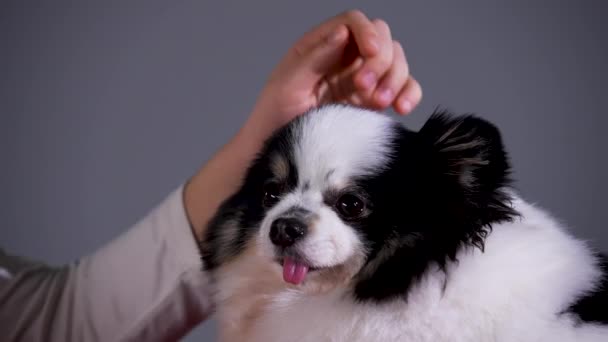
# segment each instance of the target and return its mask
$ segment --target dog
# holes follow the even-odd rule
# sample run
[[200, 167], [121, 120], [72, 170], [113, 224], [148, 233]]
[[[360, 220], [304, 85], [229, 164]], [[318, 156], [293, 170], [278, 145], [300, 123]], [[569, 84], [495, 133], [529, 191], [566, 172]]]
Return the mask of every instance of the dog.
[[608, 341], [608, 259], [578, 240], [544, 210], [524, 201], [511, 187], [509, 162], [498, 128], [475, 115], [455, 115], [446, 111], [436, 111], [418, 132], [410, 130], [385, 114], [346, 105], [327, 105], [311, 110], [273, 134], [248, 170], [240, 189], [221, 205], [201, 243], [203, 261], [215, 289], [220, 341], [284, 341], [527, 341]]

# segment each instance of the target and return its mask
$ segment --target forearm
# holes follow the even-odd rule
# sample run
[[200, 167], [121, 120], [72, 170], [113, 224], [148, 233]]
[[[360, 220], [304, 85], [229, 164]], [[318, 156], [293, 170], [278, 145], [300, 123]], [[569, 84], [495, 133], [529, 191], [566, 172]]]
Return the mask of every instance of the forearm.
[[[202, 262], [185, 213], [182, 198], [183, 194], [181, 187], [168, 197], [162, 204], [129, 230], [93, 254], [83, 258], [76, 263], [62, 268], [53, 268], [40, 265], [7, 267], [13, 276], [9, 279], [0, 279], [0, 334], [4, 340], [69, 341], [176, 340], [205, 318], [213, 309], [207, 278], [202, 269]], [[4, 256], [0, 258], [0, 267], [13, 264], [11, 258]]]
[[[230, 142], [226, 145], [192, 177], [185, 187], [176, 191], [156, 209], [122, 235], [92, 255], [83, 258], [77, 263], [63, 268], [53, 268], [42, 265], [13, 270], [13, 278], [0, 282], [0, 333], [10, 339], [23, 337], [53, 341], [86, 340], [112, 340], [135, 339], [152, 340], [177, 338], [202, 320], [214, 309], [195, 237], [201, 239], [207, 223], [222, 202], [238, 188], [248, 166], [273, 130], [270, 126], [257, 124], [264, 121], [250, 119]], [[12, 262], [11, 257], [0, 257], [0, 266]], [[255, 111], [251, 118], [258, 117]]]

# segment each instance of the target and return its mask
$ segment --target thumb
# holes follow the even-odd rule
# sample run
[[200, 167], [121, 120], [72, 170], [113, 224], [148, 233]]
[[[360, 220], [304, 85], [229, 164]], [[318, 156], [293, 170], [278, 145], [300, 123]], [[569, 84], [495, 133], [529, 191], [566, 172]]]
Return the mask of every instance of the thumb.
[[323, 36], [319, 36], [318, 41], [309, 50], [302, 53], [297, 53], [294, 62], [294, 71], [293, 76], [297, 82], [303, 82], [300, 84], [315, 84], [329, 73], [333, 71], [339, 65], [344, 53], [348, 41], [349, 33], [348, 29], [343, 25], [339, 25], [327, 34]]

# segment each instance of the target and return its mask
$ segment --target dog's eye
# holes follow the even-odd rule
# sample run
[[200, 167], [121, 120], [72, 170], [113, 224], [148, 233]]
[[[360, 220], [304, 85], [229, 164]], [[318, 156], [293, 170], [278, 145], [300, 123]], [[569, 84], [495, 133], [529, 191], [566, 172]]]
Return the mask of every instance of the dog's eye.
[[345, 194], [340, 197], [337, 202], [336, 206], [341, 215], [347, 218], [353, 218], [357, 217], [362, 214], [365, 206], [363, 200], [356, 196], [351, 194]]
[[280, 194], [281, 194], [281, 188], [279, 184], [275, 182], [270, 182], [266, 184], [265, 183], [264, 189], [263, 204], [268, 207], [273, 205], [277, 202], [278, 202]]

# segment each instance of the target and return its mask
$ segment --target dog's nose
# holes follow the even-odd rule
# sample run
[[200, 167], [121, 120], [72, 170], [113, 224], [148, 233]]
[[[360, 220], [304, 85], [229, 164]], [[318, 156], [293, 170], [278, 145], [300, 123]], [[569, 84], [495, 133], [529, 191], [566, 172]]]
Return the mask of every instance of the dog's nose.
[[287, 247], [291, 246], [305, 235], [307, 231], [306, 225], [298, 219], [292, 218], [277, 218], [271, 225], [269, 236], [273, 244], [282, 247]]

